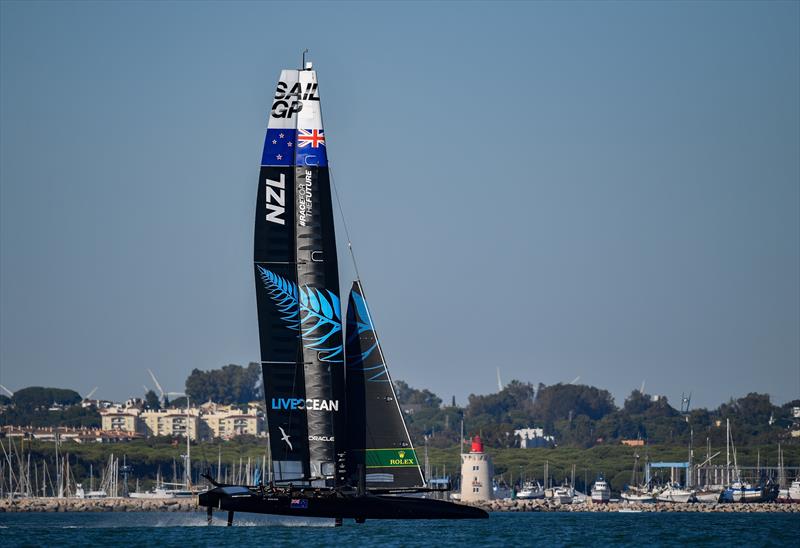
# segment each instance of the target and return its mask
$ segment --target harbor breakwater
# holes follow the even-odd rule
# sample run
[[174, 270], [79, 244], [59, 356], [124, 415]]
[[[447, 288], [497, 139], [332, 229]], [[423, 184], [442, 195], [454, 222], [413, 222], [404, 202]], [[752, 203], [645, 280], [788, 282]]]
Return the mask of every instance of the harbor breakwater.
[[[496, 500], [471, 504], [490, 512], [607, 512], [630, 511], [653, 512], [698, 512], [733, 513], [737, 512], [754, 513], [800, 513], [800, 503], [785, 504], [775, 503], [697, 503], [693, 504], [673, 503], [658, 503], [636, 504], [611, 502], [602, 504], [584, 503], [560, 504], [541, 499], [537, 500]], [[199, 508], [196, 497], [188, 498], [154, 499], [111, 498], [99, 499], [55, 498], [24, 498], [0, 500], [0, 513], [5, 512], [189, 512], [200, 511], [205, 512], [205, 508]]]
[[[6, 499], [0, 500], [0, 513], [5, 512], [166, 512], [186, 512], [199, 510], [196, 497], [153, 499], [113, 498], [91, 499], [67, 498], [49, 498], [28, 498]], [[204, 513], [205, 508], [201, 508]]]

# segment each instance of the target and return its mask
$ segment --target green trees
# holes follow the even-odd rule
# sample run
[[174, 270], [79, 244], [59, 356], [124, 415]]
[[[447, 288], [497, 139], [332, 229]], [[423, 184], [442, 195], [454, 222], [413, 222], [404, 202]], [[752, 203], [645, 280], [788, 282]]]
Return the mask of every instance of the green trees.
[[158, 397], [156, 393], [151, 389], [146, 392], [145, 397], [145, 404], [148, 409], [155, 410], [160, 410], [160, 402]]
[[542, 427], [547, 435], [553, 435], [559, 445], [578, 447], [617, 444], [624, 439], [643, 439], [649, 444], [670, 444], [686, 446], [692, 438], [696, 447], [704, 446], [707, 438], [711, 444], [725, 444], [725, 419], [730, 419], [737, 444], [769, 444], [781, 439], [785, 444], [797, 443], [796, 438], [789, 438], [789, 427], [793, 424], [792, 408], [800, 406], [800, 402], [790, 402], [780, 408], [772, 404], [768, 395], [753, 393], [721, 405], [715, 409], [695, 409], [685, 416], [671, 406], [665, 396], [653, 397], [635, 390], [626, 398], [622, 408], [617, 408], [609, 391], [590, 386], [561, 384], [547, 386], [540, 384], [535, 391], [532, 384], [513, 381], [500, 392], [484, 395], [470, 395], [465, 408], [433, 406], [441, 400], [429, 391], [416, 390], [399, 380], [398, 398], [401, 403], [425, 401], [429, 404], [405, 417], [415, 441], [427, 436], [432, 447], [445, 447], [459, 440], [459, 420], [464, 417], [467, 434], [481, 433], [487, 445], [495, 447], [511, 447], [515, 444], [513, 430], [523, 427]]
[[55, 404], [65, 406], [73, 405], [81, 402], [82, 398], [76, 391], [67, 389], [38, 387], [28, 387], [16, 391], [11, 399], [12, 402], [17, 408], [27, 410], [46, 409]]
[[211, 401], [227, 404], [245, 404], [262, 398], [261, 384], [261, 366], [256, 363], [250, 363], [246, 368], [235, 364], [227, 365], [219, 369], [203, 371], [194, 368], [186, 381], [185, 390], [193, 402], [200, 403]]
[[426, 389], [418, 390], [411, 387], [403, 381], [395, 381], [394, 386], [395, 392], [399, 401], [407, 405], [411, 405], [434, 408], [439, 408], [443, 401], [433, 393]]

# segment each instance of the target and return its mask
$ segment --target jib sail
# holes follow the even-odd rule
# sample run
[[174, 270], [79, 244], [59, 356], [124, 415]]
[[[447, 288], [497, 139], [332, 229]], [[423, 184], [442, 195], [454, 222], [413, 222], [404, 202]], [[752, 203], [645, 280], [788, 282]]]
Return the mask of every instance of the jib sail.
[[314, 480], [334, 478], [337, 458], [336, 443], [343, 443], [344, 391], [342, 324], [334, 227], [325, 138], [320, 110], [317, 80], [315, 70], [283, 70], [275, 93], [263, 150], [256, 211], [254, 256], [262, 366], [274, 476], [276, 480]]
[[360, 283], [356, 280], [352, 287], [348, 301], [346, 327], [346, 351], [347, 433], [349, 445], [347, 452], [348, 478], [351, 485], [359, 485], [359, 475], [365, 480], [366, 487], [400, 488], [424, 486], [425, 481], [402, 414]]

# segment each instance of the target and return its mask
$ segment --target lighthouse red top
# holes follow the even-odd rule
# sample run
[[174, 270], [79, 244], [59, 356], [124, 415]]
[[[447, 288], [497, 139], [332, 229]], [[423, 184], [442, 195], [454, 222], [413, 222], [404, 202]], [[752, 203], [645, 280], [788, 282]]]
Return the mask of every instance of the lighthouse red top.
[[483, 453], [483, 445], [480, 436], [477, 435], [473, 437], [471, 444], [471, 452], [474, 453]]

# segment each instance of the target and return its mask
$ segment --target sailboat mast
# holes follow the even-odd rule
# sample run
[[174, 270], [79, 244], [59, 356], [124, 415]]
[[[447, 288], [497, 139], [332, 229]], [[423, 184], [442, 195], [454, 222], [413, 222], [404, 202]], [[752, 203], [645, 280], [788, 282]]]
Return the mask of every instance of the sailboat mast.
[[186, 490], [191, 490], [191, 457], [190, 452], [191, 448], [190, 443], [190, 429], [191, 419], [189, 414], [190, 410], [189, 395], [188, 397], [188, 393], [186, 397], [187, 402], [186, 417], [187, 415], [186, 424], [186, 464], [185, 462], [186, 470]]
[[729, 417], [726, 421], [726, 485], [730, 485], [730, 467], [731, 463], [730, 458], [730, 422]]

